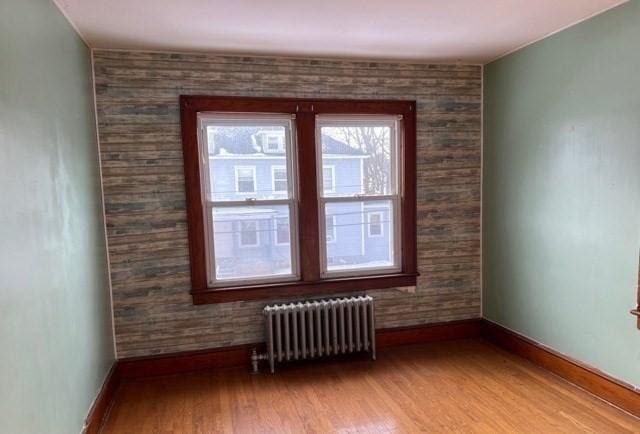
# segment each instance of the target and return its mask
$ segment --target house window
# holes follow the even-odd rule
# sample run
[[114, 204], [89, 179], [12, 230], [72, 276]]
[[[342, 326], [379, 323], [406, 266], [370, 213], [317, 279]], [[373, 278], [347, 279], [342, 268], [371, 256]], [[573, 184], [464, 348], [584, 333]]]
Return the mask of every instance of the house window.
[[326, 232], [326, 242], [328, 243], [332, 243], [336, 242], [337, 237], [336, 230], [337, 225], [336, 224], [336, 216], [326, 216], [325, 224]]
[[281, 218], [275, 218], [275, 245], [288, 245], [290, 242], [290, 232], [289, 223], [287, 219]]
[[241, 193], [256, 193], [256, 168], [252, 166], [247, 167], [235, 167], [235, 178], [236, 192]]
[[[415, 103], [403, 101], [355, 101], [181, 96], [181, 104], [193, 300], [196, 304], [346, 291], [350, 288], [371, 289], [415, 285], [417, 273], [416, 261], [415, 152]], [[257, 138], [262, 136], [268, 153], [261, 151]], [[375, 243], [366, 242], [367, 235], [379, 238]]]
[[384, 237], [383, 220], [383, 213], [379, 212], [369, 212], [367, 218], [368, 216], [368, 237]]
[[336, 188], [335, 183], [335, 166], [331, 165], [323, 166], [323, 190], [325, 194], [330, 193], [334, 193]]
[[283, 150], [283, 137], [279, 135], [270, 134], [266, 134], [265, 137], [266, 145], [266, 149], [271, 152], [277, 152]]
[[259, 246], [259, 242], [258, 221], [239, 221], [239, 245], [242, 247], [255, 247]]
[[271, 166], [272, 173], [272, 190], [277, 193], [286, 192], [288, 187], [286, 166]]

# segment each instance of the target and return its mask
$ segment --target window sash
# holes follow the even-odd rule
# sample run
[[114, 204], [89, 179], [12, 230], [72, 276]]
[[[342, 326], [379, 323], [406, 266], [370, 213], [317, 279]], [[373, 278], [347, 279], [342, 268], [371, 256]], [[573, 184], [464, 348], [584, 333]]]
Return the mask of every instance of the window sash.
[[[403, 116], [375, 115], [317, 115], [315, 136], [316, 142], [316, 161], [318, 177], [317, 181], [319, 198], [328, 197], [362, 197], [395, 196], [399, 195], [402, 183], [400, 166], [399, 151], [402, 140], [401, 136], [402, 130], [399, 124]], [[329, 192], [332, 196], [324, 196], [324, 169], [334, 165], [323, 165], [322, 140], [322, 127], [366, 127], [377, 126], [390, 128], [390, 180], [389, 191], [383, 194], [377, 193], [365, 193], [363, 162], [361, 165], [361, 192], [351, 194], [340, 194], [335, 192], [335, 172], [333, 173], [334, 181], [334, 190]]]
[[[400, 195], [386, 195], [374, 197], [370, 196], [357, 198], [347, 197], [320, 198], [319, 213], [320, 245], [320, 253], [321, 277], [325, 278], [338, 277], [360, 276], [382, 274], [402, 271], [403, 265], [402, 260], [402, 256], [401, 199]], [[326, 237], [327, 232], [326, 223], [326, 205], [332, 203], [355, 203], [377, 202], [381, 201], [391, 201], [390, 217], [393, 224], [389, 224], [389, 235], [393, 234], [393, 240], [391, 247], [393, 250], [393, 266], [367, 267], [357, 267], [347, 270], [329, 270], [327, 261], [328, 253], [328, 245], [332, 242], [327, 242]], [[362, 223], [361, 234], [364, 238], [364, 227], [367, 223], [365, 216], [366, 211], [362, 209]]]
[[[296, 281], [300, 279], [300, 273], [298, 224], [297, 201], [293, 198], [281, 200], [258, 200], [205, 202], [205, 219], [206, 225], [205, 232], [206, 236], [205, 243], [207, 263], [207, 272], [208, 284], [212, 287], [216, 287], [232, 285], [247, 285], [264, 283]], [[291, 260], [291, 273], [274, 276], [238, 277], [220, 278], [216, 277], [215, 251], [213, 213], [214, 208], [230, 208], [247, 205], [252, 206], [287, 205], [289, 213], [289, 241]], [[258, 247], [254, 245], [252, 246], [239, 246], [242, 248]], [[260, 237], [260, 230], [258, 227], [258, 244]]]

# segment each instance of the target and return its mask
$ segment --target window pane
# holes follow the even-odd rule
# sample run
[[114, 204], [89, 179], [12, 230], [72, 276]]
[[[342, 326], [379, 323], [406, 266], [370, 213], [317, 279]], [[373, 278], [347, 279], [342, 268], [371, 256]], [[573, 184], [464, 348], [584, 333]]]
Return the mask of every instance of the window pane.
[[[328, 271], [347, 271], [365, 268], [370, 269], [399, 266], [399, 264], [394, 264], [394, 252], [393, 207], [392, 201], [354, 201], [350, 202], [327, 203], [325, 207], [326, 229], [327, 238], [326, 249], [326, 265]], [[372, 238], [367, 235], [367, 217], [369, 213], [376, 214], [380, 217], [376, 223], [381, 231], [379, 236]], [[329, 242], [330, 236], [330, 227], [332, 227], [334, 242]], [[331, 226], [328, 221], [332, 219]]]
[[[324, 196], [349, 196], [361, 194], [370, 195], [382, 195], [393, 194], [395, 187], [393, 166], [395, 162], [395, 128], [393, 123], [387, 122], [355, 122], [351, 124], [346, 122], [334, 123], [325, 122], [330, 125], [320, 127], [322, 146], [322, 159]], [[329, 175], [333, 177], [332, 183], [328, 184], [325, 180]], [[324, 169], [335, 167], [335, 171], [330, 173]]]
[[248, 279], [292, 274], [291, 249], [288, 243], [290, 234], [286, 234], [287, 246], [279, 242], [278, 236], [282, 242], [285, 238], [284, 232], [290, 231], [289, 217], [289, 207], [285, 206], [223, 207], [213, 209], [213, 232], [215, 275], [217, 280], [232, 279]]
[[[209, 155], [209, 176], [211, 197], [211, 201], [244, 200], [248, 198], [263, 199], [282, 199], [288, 197], [288, 172], [287, 163], [290, 146], [284, 146], [290, 139], [289, 128], [275, 122], [271, 125], [258, 117], [255, 122], [248, 120], [243, 121], [233, 120], [208, 121], [206, 129]], [[271, 170], [278, 168], [277, 174]], [[278, 177], [274, 183], [274, 175]]]

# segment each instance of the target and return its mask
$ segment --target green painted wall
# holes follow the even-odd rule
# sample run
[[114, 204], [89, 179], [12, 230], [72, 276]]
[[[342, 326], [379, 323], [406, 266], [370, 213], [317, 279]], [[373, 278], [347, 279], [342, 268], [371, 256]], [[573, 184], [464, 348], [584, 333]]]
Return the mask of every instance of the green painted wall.
[[50, 0], [1, 0], [0, 6], [0, 432], [15, 434], [28, 433], [67, 434], [80, 432], [89, 408], [114, 360], [102, 213], [91, 84], [90, 52]]
[[484, 97], [483, 253], [484, 313], [485, 317], [636, 386], [640, 386], [640, 333], [629, 311], [635, 304], [640, 242], [640, 1], [632, 1], [490, 64], [485, 68]]

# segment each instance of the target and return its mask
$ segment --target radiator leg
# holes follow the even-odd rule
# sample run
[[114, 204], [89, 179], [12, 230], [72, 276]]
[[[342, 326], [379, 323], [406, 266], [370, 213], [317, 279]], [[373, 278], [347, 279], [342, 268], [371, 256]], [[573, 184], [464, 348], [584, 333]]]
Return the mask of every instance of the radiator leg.
[[373, 303], [371, 302], [368, 307], [369, 312], [370, 316], [369, 327], [369, 334], [371, 342], [371, 350], [372, 360], [376, 360], [376, 340], [375, 317], [375, 311]]
[[251, 357], [252, 373], [254, 374], [258, 374], [259, 372], [259, 362], [260, 358], [258, 354], [256, 349], [254, 348], [252, 351]]

